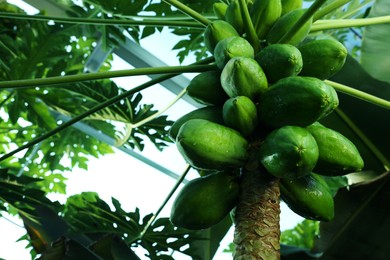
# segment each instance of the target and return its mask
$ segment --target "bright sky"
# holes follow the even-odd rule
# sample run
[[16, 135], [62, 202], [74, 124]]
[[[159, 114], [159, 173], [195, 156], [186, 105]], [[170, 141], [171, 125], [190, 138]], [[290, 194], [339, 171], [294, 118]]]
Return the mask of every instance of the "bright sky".
[[[89, 163], [89, 170], [85, 171], [76, 168], [70, 173], [66, 173], [67, 180], [67, 195], [77, 194], [86, 191], [96, 191], [102, 199], [109, 203], [113, 197], [119, 200], [125, 210], [132, 211], [138, 207], [142, 216], [155, 212], [160, 206], [176, 181], [170, 177], [118, 150], [114, 155], [109, 155], [98, 159], [92, 158]], [[26, 241], [16, 242], [25, 233], [25, 229], [10, 222], [4, 218], [0, 218], [0, 259], [13, 260], [19, 260], [30, 259], [30, 253], [25, 249]], [[186, 164], [174, 145], [172, 145], [161, 153], [151, 146], [146, 148], [144, 155], [179, 174], [184, 170]], [[142, 41], [142, 46], [170, 65], [178, 65], [175, 55], [171, 50], [175, 41], [164, 41], [169, 34], [156, 35]], [[158, 108], [163, 108], [174, 98], [173, 94], [161, 87], [153, 87], [142, 93], [146, 103], [153, 103]], [[303, 219], [290, 211], [283, 203], [282, 205], [281, 230], [290, 229]], [[195, 108], [184, 101], [180, 101], [167, 112], [172, 121]], [[233, 239], [233, 229], [231, 229], [222, 242], [219, 251], [213, 260], [224, 260], [230, 257], [222, 252]], [[113, 70], [132, 68], [120, 58], [115, 58], [113, 65]], [[172, 198], [159, 217], [169, 217]], [[114, 81], [125, 88], [130, 79], [122, 78]], [[65, 196], [52, 195], [50, 199], [65, 202]], [[22, 225], [21, 221], [14, 217], [8, 217], [18, 225]], [[180, 254], [175, 258], [180, 260], [191, 259]], [[188, 178], [198, 177], [196, 173], [192, 171]], [[149, 259], [142, 257], [143, 250], [137, 252], [142, 259]], [[144, 77], [137, 77], [140, 83], [144, 81]], [[7, 1], [15, 3], [23, 1], [19, 0]]]

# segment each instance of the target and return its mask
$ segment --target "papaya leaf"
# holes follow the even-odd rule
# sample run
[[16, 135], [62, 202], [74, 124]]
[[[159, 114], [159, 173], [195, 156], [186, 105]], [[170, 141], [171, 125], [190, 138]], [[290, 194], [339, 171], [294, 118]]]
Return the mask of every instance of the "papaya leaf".
[[[361, 52], [361, 63], [363, 68], [374, 77], [379, 80], [384, 81], [390, 83], [390, 72], [389, 68], [390, 64], [390, 52], [388, 46], [390, 39], [390, 34], [388, 33], [390, 29], [390, 24], [386, 23], [387, 24], [382, 24], [367, 26], [364, 31]], [[382, 16], [389, 15], [390, 11], [390, 2], [386, 0], [376, 0], [369, 14], [369, 17], [377, 17]]]
[[388, 258], [388, 245], [390, 242], [388, 232], [390, 225], [390, 214], [388, 208], [390, 202], [389, 197], [390, 184], [389, 180], [390, 174], [388, 171], [386, 177], [367, 185], [356, 185], [349, 188], [340, 190], [335, 198], [335, 219], [327, 223], [321, 223], [320, 228], [320, 236], [316, 238], [313, 253], [323, 253], [322, 259], [374, 259], [383, 260]]

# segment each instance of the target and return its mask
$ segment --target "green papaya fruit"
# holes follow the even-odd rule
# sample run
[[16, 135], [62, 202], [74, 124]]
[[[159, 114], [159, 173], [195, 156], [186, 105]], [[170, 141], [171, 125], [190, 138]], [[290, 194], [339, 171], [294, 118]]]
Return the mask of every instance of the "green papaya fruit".
[[268, 32], [275, 22], [280, 18], [282, 9], [281, 0], [254, 0], [253, 4], [250, 10], [250, 16], [256, 32], [259, 39], [263, 40], [266, 36]]
[[225, 18], [226, 11], [229, 5], [223, 2], [215, 2], [213, 5], [213, 11], [217, 18], [221, 20], [224, 20]]
[[243, 15], [241, 11], [239, 0], [231, 0], [229, 4], [226, 11], [225, 17], [225, 21], [229, 22], [237, 31], [241, 36], [244, 32], [244, 28]]
[[288, 206], [292, 211], [305, 218], [320, 221], [331, 221], [334, 217], [334, 201], [328, 185], [321, 177], [315, 174], [311, 173], [300, 178], [291, 180], [283, 179], [280, 180], [280, 184], [281, 198]]
[[192, 230], [199, 230], [208, 228], [220, 222], [235, 206], [237, 202], [239, 191], [239, 185], [235, 176], [233, 176], [224, 172], [218, 172], [194, 179], [187, 183], [179, 192], [174, 201], [171, 209], [170, 220], [175, 226]]
[[273, 83], [278, 81], [280, 79], [291, 76], [296, 76], [301, 72], [303, 63], [302, 60], [302, 56], [299, 50], [295, 46], [288, 44], [274, 44], [268, 46], [263, 49], [257, 54], [255, 58], [263, 70], [266, 76], [269, 83]]
[[232, 98], [228, 99], [224, 104], [222, 109], [224, 122], [227, 126], [232, 128], [238, 131], [245, 137], [250, 135], [258, 125], [258, 121], [257, 110], [256, 106], [251, 99], [245, 96], [239, 96]]
[[312, 23], [312, 18], [309, 19], [296, 33], [293, 37], [286, 42], [279, 42], [282, 38], [296, 23], [302, 16], [306, 11], [306, 9], [295, 9], [285, 14], [278, 19], [271, 28], [266, 36], [266, 40], [269, 44], [282, 43], [290, 44], [295, 46], [299, 44], [308, 34], [310, 30]]
[[319, 158], [316, 166], [313, 171], [321, 175], [334, 176], [342, 175], [362, 170], [364, 166], [364, 162], [356, 146], [346, 137], [340, 133], [332, 129], [328, 128], [317, 122], [307, 127], [307, 129], [313, 136], [318, 144], [319, 152]]
[[301, 9], [303, 4], [303, 0], [281, 0], [282, 8], [282, 15], [283, 15], [293, 10], [297, 9]]
[[228, 38], [234, 36], [239, 36], [238, 32], [235, 29], [231, 24], [223, 20], [215, 20], [206, 26], [204, 33], [204, 42], [207, 49], [212, 53], [214, 52], [214, 49], [218, 42], [222, 40], [223, 39]]
[[277, 128], [286, 125], [294, 125], [306, 127], [331, 113], [337, 107], [339, 102], [335, 89], [319, 79], [312, 77], [291, 76], [280, 80], [269, 88], [263, 95], [258, 106], [258, 113], [260, 122], [271, 128]]
[[271, 132], [265, 139], [259, 150], [259, 157], [260, 161], [267, 171], [276, 177], [291, 179], [301, 177], [311, 172], [317, 162], [319, 154], [317, 143], [312, 135], [304, 128], [296, 126], [284, 126]]
[[220, 41], [216, 46], [214, 50], [214, 55], [215, 61], [217, 65], [222, 70], [226, 64], [231, 58], [236, 57], [243, 57], [254, 58], [254, 50], [251, 44], [244, 38], [236, 36], [226, 38]]
[[224, 124], [224, 122], [222, 114], [222, 108], [218, 106], [208, 106], [197, 109], [196, 109], [184, 115], [174, 122], [171, 127], [169, 131], [169, 135], [172, 140], [175, 141], [180, 128], [184, 123], [191, 119], [205, 119], [215, 123], [222, 124]]
[[226, 93], [222, 87], [220, 79], [221, 71], [207, 71], [198, 74], [192, 79], [187, 87], [187, 94], [193, 99], [199, 103], [205, 105], [222, 105], [230, 97]]
[[176, 144], [179, 151], [186, 161], [192, 166], [197, 169], [214, 170], [227, 170], [237, 168], [244, 166], [248, 158], [248, 142], [239, 132], [231, 128], [203, 119], [191, 119], [182, 125], [176, 139]]
[[256, 102], [259, 98], [266, 90], [268, 86], [268, 82], [264, 72], [258, 63], [254, 59], [245, 57], [235, 57], [230, 59], [223, 69], [220, 78], [222, 87], [225, 91], [229, 97], [244, 96], [249, 97], [252, 101]]
[[325, 79], [329, 78], [341, 70], [345, 63], [347, 56], [348, 52], [346, 48], [339, 41], [332, 39], [319, 39], [317, 40], [310, 41], [299, 46], [299, 49], [302, 55], [303, 63], [303, 68], [300, 74], [302, 76], [309, 76], [316, 77], [320, 79]]

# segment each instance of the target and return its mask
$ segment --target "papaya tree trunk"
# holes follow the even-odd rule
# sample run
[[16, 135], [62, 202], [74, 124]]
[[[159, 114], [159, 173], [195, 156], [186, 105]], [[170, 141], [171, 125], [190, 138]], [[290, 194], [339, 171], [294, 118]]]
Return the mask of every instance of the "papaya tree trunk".
[[258, 169], [254, 171], [244, 170], [242, 177], [241, 188], [239, 200], [235, 212], [235, 222], [234, 241], [235, 247], [234, 260], [268, 259], [266, 260], [280, 259], [280, 196], [279, 183], [278, 179], [273, 178], [263, 170]]

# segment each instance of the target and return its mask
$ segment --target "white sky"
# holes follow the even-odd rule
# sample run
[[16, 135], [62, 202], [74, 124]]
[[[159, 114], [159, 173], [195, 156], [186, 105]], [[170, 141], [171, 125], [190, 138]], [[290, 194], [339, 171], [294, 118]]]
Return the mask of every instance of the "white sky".
[[[98, 159], [92, 158], [89, 163], [89, 168], [88, 172], [76, 168], [73, 172], [65, 174], [68, 179], [67, 184], [67, 196], [87, 191], [96, 191], [102, 199], [109, 203], [113, 197], [119, 200], [125, 210], [132, 211], [138, 207], [142, 216], [155, 212], [160, 206], [176, 181], [147, 165], [118, 150], [114, 155], [109, 155]], [[16, 242], [25, 233], [24, 229], [0, 217], [0, 257], [9, 260], [19, 260], [30, 259], [29, 251], [25, 249], [26, 241]], [[179, 65], [175, 55], [171, 50], [175, 41], [166, 41], [167, 34], [162, 35], [155, 35], [142, 41], [142, 45], [163, 61], [167, 61], [171, 65]], [[186, 163], [173, 145], [160, 154], [154, 147], [148, 147], [143, 155], [148, 157], [179, 174], [184, 170]], [[165, 107], [175, 96], [161, 87], [153, 87], [142, 92], [145, 103], [152, 102], [158, 108]], [[285, 230], [293, 227], [303, 219], [292, 212], [282, 203], [281, 229]], [[171, 120], [175, 119], [193, 109], [193, 107], [184, 101], [180, 101], [167, 112]], [[213, 260], [223, 260], [230, 257], [221, 251], [233, 240], [233, 229], [231, 229], [223, 241], [219, 250]], [[117, 57], [113, 64], [113, 70], [130, 68], [131, 66]], [[173, 197], [159, 216], [168, 218]], [[123, 78], [115, 80], [119, 85], [126, 87], [128, 79]], [[52, 195], [51, 199], [64, 202], [65, 196]], [[175, 258], [180, 260], [191, 259], [180, 254]], [[188, 177], [192, 178], [198, 177], [193, 170]], [[18, 224], [23, 225], [17, 218], [9, 217]], [[137, 76], [137, 80], [141, 82], [146, 78]], [[149, 259], [142, 257], [142, 252], [136, 251], [142, 259]], [[9, 2], [17, 3], [22, 1], [14, 0]]]

